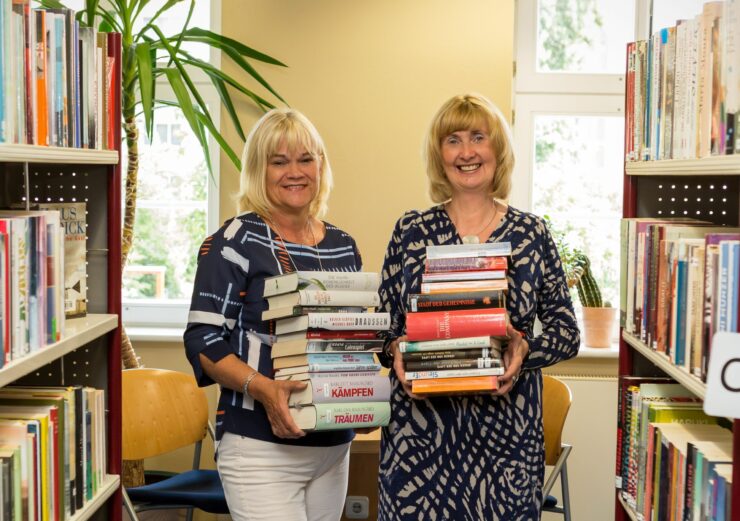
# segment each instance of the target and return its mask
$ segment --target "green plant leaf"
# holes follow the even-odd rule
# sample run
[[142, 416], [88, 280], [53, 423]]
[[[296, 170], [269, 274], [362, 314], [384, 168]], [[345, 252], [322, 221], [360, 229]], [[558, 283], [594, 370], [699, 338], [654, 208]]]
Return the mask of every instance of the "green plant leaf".
[[197, 116], [191, 99], [182, 77], [180, 69], [172, 68], [167, 68], [165, 73], [169, 83], [172, 88], [179, 105], [179, 107], [200, 143], [203, 149], [209, 171], [212, 170], [207, 140], [205, 136], [203, 126], [200, 122]]
[[152, 71], [152, 59], [149, 44], [146, 42], [142, 42], [136, 45], [135, 52], [137, 60], [140, 92], [140, 97], [145, 119], [145, 128], [147, 136], [151, 140], [153, 129], [153, 119], [152, 115], [154, 98], [154, 79]]
[[285, 101], [269, 84], [244, 58], [231, 47], [223, 47], [222, 51], [226, 54], [238, 65], [276, 97], [285, 103]]
[[38, 0], [39, 5], [43, 8], [48, 9], [55, 9], [66, 8], [66, 6], [61, 2], [57, 0]]
[[188, 29], [183, 32], [186, 41], [197, 41], [221, 48], [225, 46], [233, 48], [240, 54], [270, 64], [286, 67], [285, 64], [265, 54], [255, 50], [235, 40], [201, 28], [194, 27]]
[[209, 74], [213, 84], [217, 91], [221, 100], [224, 105], [237, 132], [242, 140], [245, 141], [246, 139], [245, 135], [234, 106], [232, 99], [224, 82], [221, 78]]

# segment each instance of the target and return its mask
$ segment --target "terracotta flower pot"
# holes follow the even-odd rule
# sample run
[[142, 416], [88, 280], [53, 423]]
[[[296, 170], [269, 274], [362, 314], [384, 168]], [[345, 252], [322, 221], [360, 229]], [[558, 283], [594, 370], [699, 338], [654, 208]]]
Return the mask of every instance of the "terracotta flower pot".
[[584, 344], [589, 347], [598, 348], [607, 348], [611, 346], [611, 339], [614, 328], [614, 322], [616, 319], [617, 308], [607, 307], [596, 308], [588, 307], [582, 307], [584, 329], [583, 333], [584, 337]]

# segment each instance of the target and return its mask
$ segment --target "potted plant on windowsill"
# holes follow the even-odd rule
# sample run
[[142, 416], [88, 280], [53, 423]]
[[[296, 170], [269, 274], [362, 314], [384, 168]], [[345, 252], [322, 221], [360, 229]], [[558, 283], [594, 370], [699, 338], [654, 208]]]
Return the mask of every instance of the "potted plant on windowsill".
[[584, 344], [589, 347], [601, 348], [611, 346], [611, 336], [616, 318], [616, 308], [612, 307], [608, 302], [604, 302], [599, 288], [591, 270], [590, 261], [584, 253], [576, 250], [573, 256], [573, 265], [572, 274], [579, 299], [582, 305]]
[[589, 347], [602, 348], [611, 346], [611, 337], [618, 310], [612, 307], [609, 302], [604, 302], [597, 282], [592, 272], [590, 260], [584, 252], [577, 248], [570, 247], [565, 232], [555, 225], [550, 217], [546, 215], [544, 219], [552, 235], [558, 251], [569, 288], [575, 287], [582, 306], [583, 326], [583, 344]]

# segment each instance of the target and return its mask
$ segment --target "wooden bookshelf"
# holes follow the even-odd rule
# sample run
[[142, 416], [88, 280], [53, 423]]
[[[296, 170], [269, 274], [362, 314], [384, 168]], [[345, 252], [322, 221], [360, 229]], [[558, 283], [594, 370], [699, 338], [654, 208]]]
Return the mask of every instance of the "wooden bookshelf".
[[0, 387], [13, 383], [50, 386], [83, 385], [105, 390], [106, 455], [105, 470], [106, 474], [95, 495], [70, 517], [69, 521], [99, 520], [120, 521], [122, 513], [121, 474], [121, 330], [120, 326], [121, 302], [121, 125], [121, 34], [108, 35], [108, 54], [113, 65], [112, 111], [109, 115], [115, 151], [0, 143], [0, 205], [7, 208], [28, 201], [85, 201], [87, 212], [87, 317], [65, 320], [65, 334], [61, 340], [8, 363], [0, 371]]
[[53, 147], [1, 143], [0, 148], [0, 162], [27, 163], [76, 164], [87, 164], [117, 165], [119, 161], [119, 150], [99, 150]]
[[66, 333], [64, 338], [58, 342], [44, 347], [21, 358], [12, 361], [0, 369], [0, 386], [4, 386], [54, 361], [102, 336], [118, 327], [118, 316], [110, 314], [89, 314], [87, 317], [67, 320], [65, 323]]
[[106, 475], [103, 482], [99, 487], [98, 493], [68, 520], [71, 521], [86, 521], [95, 515], [110, 497], [114, 495], [119, 490], [120, 484], [120, 477], [117, 475]]
[[704, 398], [706, 393], [706, 385], [701, 380], [684, 369], [675, 365], [668, 356], [651, 348], [646, 344], [632, 334], [623, 331], [622, 336], [626, 343], [627, 343], [665, 373], [671, 377], [699, 398]]

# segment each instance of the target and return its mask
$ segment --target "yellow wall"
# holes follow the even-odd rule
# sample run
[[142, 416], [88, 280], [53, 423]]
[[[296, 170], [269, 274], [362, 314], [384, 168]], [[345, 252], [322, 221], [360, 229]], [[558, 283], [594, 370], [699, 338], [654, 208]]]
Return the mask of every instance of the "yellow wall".
[[[429, 121], [441, 103], [452, 95], [475, 90], [490, 97], [507, 115], [511, 112], [514, 0], [279, 0], [222, 0], [222, 32], [288, 64], [288, 69], [257, 65], [258, 69], [294, 108], [300, 109], [312, 120], [324, 138], [335, 175], [335, 188], [331, 197], [327, 220], [351, 233], [362, 251], [366, 270], [378, 271], [394, 222], [407, 209], [429, 207], [421, 158], [421, 145]], [[225, 156], [221, 156], [221, 217], [226, 218], [235, 213], [230, 196], [238, 187], [238, 175]], [[259, 114], [245, 103], [239, 107], [246, 132]], [[222, 125], [232, 146], [241, 148], [241, 143], [222, 112]], [[226, 59], [221, 66], [233, 75], [236, 68]]]

